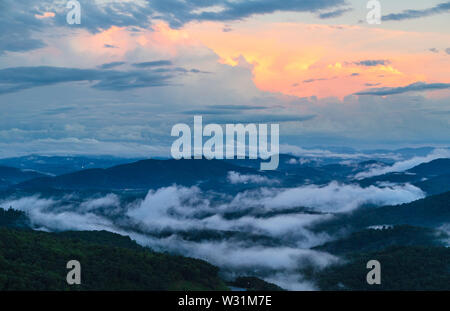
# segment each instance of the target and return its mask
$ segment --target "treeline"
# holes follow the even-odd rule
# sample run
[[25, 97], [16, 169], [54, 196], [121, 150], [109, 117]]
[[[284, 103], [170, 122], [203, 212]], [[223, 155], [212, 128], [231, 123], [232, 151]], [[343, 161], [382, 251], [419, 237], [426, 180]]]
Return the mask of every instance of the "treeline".
[[349, 213], [336, 214], [333, 218], [328, 221], [321, 222], [315, 225], [312, 229], [317, 232], [323, 231], [334, 234], [345, 228], [353, 231], [360, 230], [373, 225], [382, 225], [386, 224], [397, 225], [407, 224], [415, 226], [428, 227], [438, 227], [450, 222], [450, 192], [431, 196], [409, 203], [392, 206], [373, 207], [361, 208]]
[[437, 229], [417, 227], [406, 225], [386, 226], [379, 229], [367, 229], [351, 233], [346, 237], [326, 243], [320, 246], [314, 248], [314, 249], [331, 253], [337, 255], [343, 255], [355, 252], [355, 253], [379, 251], [389, 247], [398, 246], [444, 246], [446, 240], [450, 238], [446, 232]]
[[24, 212], [15, 210], [11, 208], [7, 209], [0, 208], [0, 227], [21, 228], [25, 228], [29, 227], [29, 222], [28, 218]]
[[[127, 237], [123, 237], [109, 232], [76, 232], [50, 233], [27, 230], [21, 230], [2, 227], [0, 231], [0, 290], [226, 290], [227, 288], [219, 277], [217, 267], [200, 260], [162, 253], [157, 253], [138, 245]], [[78, 260], [81, 264], [81, 285], [68, 285], [66, 281], [67, 272], [66, 265], [69, 260]], [[11, 211], [6, 212], [11, 216]]]
[[[407, 225], [398, 226], [384, 226], [380, 229], [367, 229], [357, 232], [353, 232], [343, 238], [321, 245], [314, 249], [327, 252], [340, 256], [341, 260], [336, 264], [319, 271], [310, 267], [299, 271], [316, 284], [322, 290], [381, 290], [433, 290], [437, 291], [450, 290], [450, 248], [446, 247], [450, 235], [438, 229], [415, 227]], [[366, 265], [371, 260], [376, 260], [380, 262], [381, 268], [381, 285], [368, 285], [366, 278], [369, 271]]]
[[[315, 271], [311, 269], [303, 272], [310, 278], [314, 279], [319, 288], [323, 290], [378, 290], [401, 291], [409, 290], [416, 291], [446, 291], [450, 290], [450, 248], [440, 247], [402, 246], [389, 248], [381, 251], [367, 253], [353, 254], [349, 256], [340, 264], [328, 267], [320, 271]], [[366, 280], [366, 276], [369, 271], [366, 267], [368, 260], [378, 260], [381, 265], [381, 285], [369, 285]]]

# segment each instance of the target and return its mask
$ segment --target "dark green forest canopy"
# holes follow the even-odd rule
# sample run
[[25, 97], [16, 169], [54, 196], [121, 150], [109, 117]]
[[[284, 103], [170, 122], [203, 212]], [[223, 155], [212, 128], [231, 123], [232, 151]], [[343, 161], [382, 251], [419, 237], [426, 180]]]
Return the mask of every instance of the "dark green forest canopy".
[[[0, 209], [0, 290], [217, 290], [228, 288], [218, 275], [219, 269], [205, 261], [152, 251], [139, 245], [128, 237], [105, 231], [70, 231], [50, 233], [33, 231], [25, 213], [11, 209]], [[321, 270], [310, 268], [299, 269], [298, 276], [309, 280], [321, 290], [450, 290], [450, 249], [442, 246], [449, 240], [448, 234], [439, 229], [442, 224], [450, 222], [450, 192], [401, 205], [363, 208], [347, 214], [337, 214], [329, 221], [317, 224], [314, 230], [332, 233], [335, 240], [314, 248], [339, 256], [342, 260], [338, 263]], [[66, 262], [75, 259], [81, 262], [82, 268], [82, 286], [68, 286], [66, 282]], [[241, 277], [229, 284], [238, 287], [245, 287], [250, 290], [275, 289], [274, 285], [252, 277]], [[381, 262], [382, 285], [369, 286], [366, 281], [367, 270], [366, 263], [373, 258]], [[209, 236], [204, 232], [194, 232], [199, 240]], [[374, 225], [385, 225], [383, 230], [366, 228]]]
[[337, 214], [328, 221], [321, 222], [315, 225], [312, 229], [317, 232], [324, 231], [331, 233], [335, 233], [345, 229], [354, 231], [363, 229], [369, 226], [378, 225], [398, 225], [407, 224], [415, 226], [430, 227], [435, 228], [450, 222], [450, 192], [446, 192], [438, 195], [431, 196], [409, 203], [398, 205], [375, 207], [360, 208], [350, 213]]
[[353, 232], [343, 238], [335, 240], [313, 248], [317, 250], [323, 251], [337, 255], [343, 255], [351, 253], [356, 253], [378, 251], [394, 246], [445, 246], [449, 236], [446, 232], [437, 229], [417, 227], [406, 225], [397, 225], [395, 226], [385, 226], [380, 229], [366, 229], [361, 231]]
[[[107, 232], [82, 232], [50, 233], [4, 228], [0, 228], [0, 290], [222, 290], [227, 288], [218, 276], [218, 268], [201, 260], [166, 254], [153, 252], [136, 244], [127, 237], [123, 237]], [[74, 259], [81, 263], [82, 271], [82, 284], [70, 286], [66, 283], [67, 262]]]
[[[321, 290], [418, 290], [446, 291], [450, 290], [450, 248], [442, 247], [403, 246], [401, 247], [394, 247], [375, 252], [354, 254], [347, 256], [345, 261], [338, 265], [331, 266], [320, 271], [315, 271], [311, 269], [302, 271], [307, 277], [315, 281], [318, 286]], [[366, 278], [368, 271], [366, 265], [369, 260], [379, 260], [381, 267], [381, 285], [368, 285]]]

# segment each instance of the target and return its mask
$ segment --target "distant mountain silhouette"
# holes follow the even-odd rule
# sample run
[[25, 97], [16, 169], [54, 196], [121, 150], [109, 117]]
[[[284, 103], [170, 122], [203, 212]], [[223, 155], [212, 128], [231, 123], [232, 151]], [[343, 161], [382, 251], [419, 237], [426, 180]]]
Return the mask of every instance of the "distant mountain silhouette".
[[427, 163], [423, 163], [407, 171], [407, 172], [414, 173], [418, 174], [425, 177], [429, 177], [435, 175], [443, 175], [450, 174], [450, 159], [448, 158], [443, 158], [441, 159], [437, 159]]
[[227, 176], [230, 171], [234, 171], [243, 174], [261, 174], [257, 170], [250, 168], [236, 166], [225, 161], [213, 160], [144, 160], [133, 163], [116, 166], [105, 169], [90, 169], [62, 175], [55, 177], [47, 177], [34, 179], [17, 185], [19, 189], [42, 188], [65, 189], [106, 189], [110, 190], [115, 189], [119, 190], [130, 189], [149, 189], [169, 186], [174, 184], [186, 186], [190, 186], [200, 184], [206, 184], [211, 187], [222, 183], [227, 184]]
[[18, 169], [16, 168], [4, 166], [0, 166], [0, 188], [5, 188], [13, 184], [19, 183], [24, 181], [33, 179], [46, 176], [45, 174], [42, 174], [38, 172]]
[[107, 156], [94, 156], [90, 157], [86, 156], [53, 156], [31, 155], [26, 156], [0, 159], [0, 165], [22, 169], [32, 170], [52, 175], [58, 175], [65, 174], [85, 169], [100, 168], [107, 168], [122, 164], [134, 162], [141, 159], [130, 159]]
[[313, 230], [325, 230], [331, 233], [336, 232], [344, 228], [356, 230], [360, 230], [372, 225], [407, 225], [428, 227], [432, 227], [436, 228], [445, 224], [450, 223], [450, 192], [447, 192], [431, 196], [409, 203], [398, 205], [389, 206], [361, 208], [349, 214], [338, 214], [332, 220], [320, 223]]
[[362, 186], [367, 186], [382, 182], [401, 183], [411, 183], [426, 191], [428, 195], [431, 195], [450, 191], [450, 159], [447, 158], [443, 159], [437, 159], [427, 163], [423, 163], [403, 172], [394, 172], [364, 179], [359, 182]]

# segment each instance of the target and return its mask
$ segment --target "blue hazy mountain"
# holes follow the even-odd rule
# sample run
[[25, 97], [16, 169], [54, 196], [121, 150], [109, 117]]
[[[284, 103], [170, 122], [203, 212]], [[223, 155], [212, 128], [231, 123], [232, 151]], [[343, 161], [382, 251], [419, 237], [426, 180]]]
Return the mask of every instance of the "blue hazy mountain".
[[[242, 174], [251, 174], [258, 175], [260, 174], [257, 170], [246, 167], [240, 167], [224, 161], [214, 160], [156, 160], [150, 159], [116, 166], [104, 169], [98, 168], [85, 170], [53, 177], [49, 177], [39, 178], [19, 184], [17, 187], [21, 189], [45, 188], [62, 189], [93, 189], [124, 190], [128, 189], [139, 190], [139, 189], [146, 190], [169, 186], [174, 184], [186, 186], [199, 185], [205, 185], [205, 187], [213, 187], [219, 184], [227, 184], [227, 176], [229, 172], [236, 172]], [[270, 174], [280, 174], [278, 173], [267, 173]]]
[[[212, 207], [220, 207], [247, 190], [274, 187], [288, 188], [306, 184], [323, 185], [335, 180], [343, 184], [356, 184], [355, 174], [368, 171], [375, 166], [387, 166], [391, 164], [375, 159], [358, 162], [352, 161], [332, 162], [280, 154], [280, 165], [277, 171], [260, 171], [258, 160], [142, 160], [110, 167], [85, 169], [56, 176], [39, 176], [22, 181], [0, 193], [3, 198], [31, 196], [30, 211], [34, 206], [34, 201], [46, 197], [43, 193], [47, 190], [53, 203], [44, 209], [37, 209], [48, 213], [49, 218], [69, 212], [86, 217], [100, 217], [113, 223], [115, 229], [140, 235], [151, 240], [163, 240], [172, 239], [181, 245], [203, 245], [229, 243], [234, 247], [259, 248], [299, 247], [299, 242], [312, 242], [307, 248], [323, 251], [347, 259], [348, 264], [330, 266], [327, 273], [349, 277], [360, 264], [359, 259], [381, 254], [393, 273], [404, 266], [398, 264], [404, 256], [413, 254], [413, 262], [418, 264], [426, 258], [433, 262], [446, 262], [449, 253], [441, 246], [449, 240], [445, 225], [450, 223], [450, 195], [448, 179], [450, 159], [441, 159], [421, 164], [405, 172], [387, 174], [359, 181], [364, 186], [376, 185], [383, 182], [420, 184], [443, 193], [402, 205], [370, 206], [363, 205], [350, 212], [338, 212], [316, 211], [303, 206], [301, 201], [295, 206], [267, 209], [261, 208], [257, 203], [241, 204], [235, 208], [214, 210], [213, 208], [198, 211], [186, 218], [184, 211], [197, 206], [183, 205], [172, 207], [166, 212], [184, 224], [176, 227], [166, 226], [161, 220], [161, 227], [142, 226], [127, 214], [147, 193], [148, 189], [158, 189], [176, 184], [181, 186], [199, 186], [209, 198]], [[299, 231], [306, 229], [318, 240], [308, 241], [308, 236], [290, 234], [277, 235], [268, 230], [247, 230], [245, 221], [251, 220], [254, 224], [283, 222], [299, 216], [316, 217], [321, 220], [304, 227], [299, 226]], [[32, 229], [48, 227], [36, 227], [28, 211], [24, 214], [7, 208], [23, 208], [20, 204], [13, 203], [1, 207], [5, 209], [0, 215], [0, 226], [22, 229], [28, 225]], [[71, 237], [101, 244], [105, 238], [112, 243], [122, 246], [123, 239], [88, 232], [81, 235], [77, 233], [65, 233]], [[335, 289], [327, 275], [320, 273], [311, 272], [311, 281], [323, 289]], [[250, 270], [236, 270], [219, 265], [224, 273], [232, 273], [238, 277], [262, 277], [271, 271], [263, 269], [259, 275], [248, 275]], [[396, 289], [420, 289], [421, 284], [416, 284], [421, 275], [410, 280], [406, 279], [400, 283], [392, 281]], [[104, 206], [89, 208], [84, 202], [99, 203], [110, 193], [120, 204], [106, 202]], [[436, 288], [443, 288], [440, 279], [444, 270], [436, 270], [429, 278]], [[202, 224], [201, 219], [222, 219], [217, 226], [190, 226], [189, 222]], [[348, 288], [361, 289], [360, 283], [347, 283]], [[269, 182], [241, 182], [250, 176], [254, 179]], [[219, 226], [223, 222], [232, 222], [236, 220], [236, 226]], [[230, 180], [230, 172], [234, 173], [239, 182]], [[254, 194], [256, 203], [260, 194], [257, 190]], [[58, 246], [58, 241], [53, 240], [48, 242]], [[308, 272], [301, 271], [307, 278]], [[397, 273], [394, 277], [403, 277]]]
[[85, 169], [96, 168], [106, 168], [122, 164], [134, 162], [141, 159], [135, 158], [130, 159], [107, 156], [94, 156], [90, 157], [82, 156], [52, 156], [30, 155], [29, 156], [17, 157], [0, 159], [0, 165], [8, 166], [26, 170], [32, 170], [53, 175], [60, 175]]
[[332, 254], [341, 255], [349, 253], [368, 252], [379, 251], [388, 247], [401, 246], [446, 246], [444, 240], [449, 238], [447, 233], [438, 229], [418, 227], [407, 225], [398, 225], [394, 226], [382, 226], [374, 228], [368, 228], [361, 231], [357, 231], [338, 239], [313, 248], [317, 250], [325, 251]]
[[440, 194], [431, 196], [405, 204], [389, 206], [360, 208], [351, 213], [339, 214], [329, 221], [323, 222], [315, 226], [314, 230], [320, 231], [324, 230], [331, 233], [335, 233], [344, 228], [354, 231], [360, 230], [372, 226], [395, 225], [406, 225], [436, 228], [448, 223], [450, 223], [450, 192], [446, 192]]
[[[57, 176], [34, 176], [39, 178], [27, 178], [11, 184], [18, 184], [16, 188], [21, 189], [48, 189], [85, 190], [89, 189], [104, 190], [143, 190], [154, 189], [169, 186], [175, 184], [186, 186], [196, 185], [208, 190], [218, 189], [228, 192], [237, 192], [253, 186], [262, 186], [265, 182], [252, 184], [252, 182], [241, 183], [230, 183], [227, 177], [230, 172], [234, 172], [240, 175], [249, 175], [262, 177], [267, 181], [266, 186], [281, 187], [293, 187], [308, 184], [324, 185], [332, 181], [347, 183], [356, 182], [353, 178], [357, 173], [369, 170], [373, 165], [386, 167], [387, 163], [375, 160], [371, 160], [359, 162], [323, 164], [318, 161], [310, 160], [288, 155], [280, 155], [280, 164], [278, 169], [274, 171], [259, 171], [260, 160], [167, 160], [150, 159], [104, 168], [85, 169]], [[411, 183], [426, 191], [429, 195], [450, 191], [450, 159], [439, 159], [422, 164], [404, 172], [391, 173], [356, 181], [363, 187], [374, 185], [384, 182], [395, 183]], [[107, 165], [108, 160], [98, 164]]]
[[444, 192], [450, 190], [450, 159], [446, 158], [433, 160], [427, 163], [423, 163], [403, 172], [395, 172], [367, 178], [359, 182], [362, 186], [366, 186], [383, 182], [396, 183], [410, 183], [416, 185], [430, 195]]
[[37, 172], [29, 170], [24, 170], [12, 167], [0, 166], [0, 188], [6, 188], [14, 184], [20, 183], [29, 180], [33, 179], [48, 176]]

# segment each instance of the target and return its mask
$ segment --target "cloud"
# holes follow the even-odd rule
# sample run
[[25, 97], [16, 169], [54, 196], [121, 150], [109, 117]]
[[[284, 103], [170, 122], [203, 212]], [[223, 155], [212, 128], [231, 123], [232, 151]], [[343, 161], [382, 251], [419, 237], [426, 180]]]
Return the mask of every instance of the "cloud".
[[[35, 139], [31, 141], [15, 140], [13, 136], [13, 141], [7, 142], [0, 142], [0, 158], [15, 156], [23, 156], [35, 153], [43, 155], [114, 155], [120, 157], [130, 158], [143, 157], [147, 158], [151, 156], [159, 156], [166, 157], [170, 156], [170, 146], [153, 144], [152, 145], [135, 143], [127, 141], [122, 141], [100, 140], [89, 138], [85, 138], [67, 137], [58, 139], [50, 138]], [[113, 132], [117, 136], [117, 132]]]
[[184, 187], [170, 186], [172, 187], [161, 188], [155, 191], [149, 191], [144, 200], [136, 207], [128, 210], [126, 215], [138, 223], [144, 224], [147, 230], [162, 230], [168, 228], [179, 230], [186, 229], [202, 228], [201, 224], [192, 216], [196, 213], [209, 208], [209, 202], [201, 197], [200, 189], [196, 187], [188, 188]]
[[231, 171], [228, 173], [227, 180], [232, 184], [249, 184], [247, 183], [256, 184], [272, 184], [278, 182], [275, 180], [271, 180], [268, 178], [264, 176], [247, 174], [241, 174], [237, 172]]
[[[121, 139], [128, 135], [137, 139], [145, 145], [170, 145], [170, 126], [188, 118], [180, 111], [201, 112], [215, 111], [215, 119], [224, 123], [247, 122], [283, 122], [281, 132], [281, 142], [309, 146], [336, 144], [364, 147], [385, 146], [399, 142], [406, 144], [439, 144], [445, 142], [446, 120], [441, 112], [445, 104], [444, 99], [426, 97], [415, 105], [410, 104], [416, 95], [412, 92], [408, 98], [396, 96], [395, 100], [375, 96], [365, 97], [349, 96], [342, 102], [336, 99], [290, 98], [279, 93], [270, 93], [256, 83], [260, 78], [252, 80], [251, 68], [238, 66], [233, 67], [219, 63], [214, 46], [210, 49], [189, 43], [175, 44], [173, 53], [153, 40], [164, 36], [168, 32], [182, 39], [186, 31], [193, 38], [198, 38], [198, 34], [189, 28], [182, 30], [169, 29], [165, 28], [143, 31], [138, 35], [125, 29], [114, 32], [107, 31], [93, 36], [83, 29], [77, 30], [80, 36], [63, 36], [67, 42], [53, 38], [51, 49], [59, 52], [53, 55], [38, 51], [25, 55], [21, 53], [4, 58], [8, 67], [35, 65], [39, 63], [63, 66], [69, 58], [72, 64], [68, 67], [101, 70], [96, 67], [113, 61], [123, 61], [129, 65], [111, 69], [120, 72], [138, 71], [130, 64], [135, 63], [170, 59], [175, 65], [208, 70], [215, 73], [205, 76], [178, 71], [152, 72], [156, 69], [175, 69], [171, 67], [151, 67], [139, 71], [148, 71], [153, 74], [173, 76], [166, 81], [170, 87], [128, 89], [129, 92], [99, 92], [93, 87], [98, 81], [84, 80], [80, 82], [59, 83], [49, 87], [34, 87], [26, 91], [1, 95], [8, 113], [0, 117], [1, 130], [7, 131], [16, 128], [28, 131], [28, 137], [23, 136], [22, 146], [18, 146], [18, 152], [32, 145], [41, 146], [40, 150], [26, 149], [32, 152], [46, 152], [43, 142], [36, 143], [37, 138], [50, 138], [56, 141], [65, 138], [94, 139], [103, 143], [122, 145]], [[349, 90], [346, 94], [360, 91], [365, 79], [376, 83], [378, 78], [367, 76], [364, 67], [343, 67], [344, 73], [339, 76], [350, 80], [354, 83], [343, 83], [339, 80], [300, 84], [299, 90], [317, 87], [311, 94], [334, 95], [328, 92], [332, 89], [340, 92], [349, 85], [357, 85], [360, 89]], [[211, 109], [211, 103], [224, 106], [265, 106], [267, 109]], [[323, 78], [335, 76], [316, 72], [303, 76], [294, 75], [296, 82], [313, 77]], [[65, 126], [73, 121], [85, 127], [85, 132], [65, 131]], [[260, 46], [262, 35], [256, 30], [243, 40], [243, 44], [255, 36], [255, 46]], [[102, 49], [104, 35], [109, 39], [105, 41], [121, 47], [115, 51]], [[378, 58], [346, 55], [336, 58], [356, 61]], [[34, 84], [11, 84], [1, 83], [0, 89], [12, 87], [30, 87]], [[269, 55], [285, 55], [286, 48], [276, 51], [257, 51]], [[46, 112], [69, 105], [73, 110], [51, 114]], [[145, 36], [150, 42], [143, 47], [136, 43], [138, 36]], [[408, 85], [411, 81], [402, 82], [388, 78], [393, 84], [380, 84], [384, 86]], [[136, 85], [137, 80], [130, 76], [123, 84], [127, 87]], [[273, 27], [276, 33], [284, 33], [275, 25], [263, 26], [264, 32]], [[394, 134], [387, 137], [375, 127], [382, 127]], [[116, 133], [109, 131], [107, 138], [103, 135], [111, 125], [115, 125]], [[295, 53], [286, 58], [286, 65], [292, 64], [290, 60], [299, 50], [294, 47]], [[364, 69], [361, 78], [347, 76]], [[420, 72], [407, 72], [402, 77], [414, 77]], [[83, 43], [88, 39], [88, 45], [72, 44], [74, 38]], [[131, 129], [131, 126], [147, 126], [145, 130]], [[301, 35], [309, 37], [301, 25], [295, 25], [301, 29]], [[281, 42], [291, 42], [285, 32]], [[59, 151], [52, 141], [49, 149]], [[420, 119], [421, 131], [414, 131]], [[3, 148], [2, 153], [14, 152], [9, 148]], [[8, 138], [5, 133], [3, 141], [7, 147]], [[429, 57], [434, 58], [421, 47], [421, 51]], [[308, 122], [302, 122], [304, 115], [309, 116]], [[366, 68], [369, 72], [382, 66]], [[425, 73], [426, 77], [434, 77], [432, 72]], [[19, 119], [23, 121], [22, 125], [12, 122]], [[249, 21], [245, 27], [250, 27], [254, 21]], [[80, 152], [78, 146], [72, 146], [76, 152]], [[440, 46], [430, 42], [426, 46]], [[64, 150], [70, 150], [64, 142]], [[281, 58], [272, 64], [278, 64]], [[237, 28], [236, 33], [243, 33]], [[280, 81], [275, 76], [273, 81]], [[121, 153], [125, 148], [119, 147]], [[106, 149], [115, 152], [113, 148]]]
[[188, 110], [180, 112], [183, 114], [190, 115], [223, 115], [231, 112], [228, 110], [222, 110], [204, 109], [195, 109], [193, 110]]
[[0, 33], [0, 56], [6, 52], [18, 52], [27, 51], [44, 47], [45, 43], [41, 40], [33, 37], [33, 32], [39, 29], [45, 25], [45, 20], [34, 17], [40, 12], [35, 10], [31, 4], [31, 0], [18, 1], [10, 0], [2, 0], [0, 4], [0, 29], [3, 29]]
[[307, 291], [320, 290], [313, 283], [307, 280], [299, 280], [299, 276], [295, 274], [291, 273], [276, 273], [264, 279], [271, 283], [276, 284], [282, 288], [293, 291]]
[[259, 106], [241, 105], [215, 105], [213, 106], [209, 106], [206, 108], [214, 109], [233, 110], [259, 110], [268, 109], [268, 107], [263, 106]]
[[318, 268], [323, 268], [333, 263], [338, 262], [338, 258], [329, 254], [308, 249], [301, 249], [297, 248], [280, 246], [276, 247], [243, 247], [238, 244], [234, 246], [230, 243], [223, 242], [219, 243], [203, 242], [205, 243], [183, 243], [182, 248], [187, 255], [203, 258], [223, 268], [233, 271], [244, 271], [257, 273], [256, 271], [262, 270], [269, 271], [289, 271], [291, 275], [293, 274], [297, 276], [297, 282], [290, 282], [288, 288], [292, 289], [293, 286], [298, 286], [299, 280], [301, 276], [296, 270], [305, 265], [311, 265]]
[[[67, 199], [46, 199], [34, 196], [2, 201], [0, 206], [4, 208], [11, 206], [16, 209], [25, 211], [36, 229], [48, 231], [75, 230], [106, 230], [117, 233], [128, 235], [142, 245], [151, 247], [156, 250], [170, 252], [203, 259], [221, 267], [223, 273], [230, 275], [250, 274], [273, 280], [279, 280], [287, 289], [315, 289], [314, 285], [304, 281], [297, 268], [307, 265], [323, 268], [339, 259], [329, 254], [300, 247], [300, 246], [321, 243], [324, 239], [301, 228], [303, 224], [310, 223], [310, 218], [317, 218], [317, 215], [297, 215], [277, 216], [265, 219], [250, 217], [234, 220], [227, 220], [220, 215], [224, 212], [233, 210], [219, 206], [212, 208], [198, 188], [186, 188], [174, 186], [149, 192], [143, 201], [137, 201], [117, 207], [120, 202], [116, 196], [112, 194], [98, 198], [81, 199], [72, 196]], [[249, 236], [248, 241], [223, 237], [219, 240], [209, 240], [193, 241], [178, 235], [176, 230], [203, 230], [239, 230], [243, 233], [242, 237]], [[298, 245], [285, 245], [285, 241], [277, 245], [265, 245], [253, 239], [252, 235], [255, 230], [259, 232], [273, 234], [285, 239], [293, 236], [286, 234], [290, 231], [295, 233], [298, 239]], [[175, 230], [169, 237], [153, 235], [154, 230], [163, 228]], [[118, 212], [108, 217], [100, 212], [113, 208]], [[308, 234], [307, 238], [315, 241], [303, 242], [299, 237], [303, 234]], [[205, 211], [216, 215], [204, 218], [200, 214]], [[131, 221], [125, 219], [131, 216]], [[71, 201], [69, 205], [64, 201]]]
[[115, 194], [109, 194], [103, 197], [97, 198], [87, 201], [82, 202], [80, 205], [80, 211], [90, 211], [97, 210], [103, 208], [110, 208], [108, 209], [116, 208], [120, 206], [120, 198]]
[[318, 81], [325, 81], [330, 79], [324, 78], [318, 78], [316, 79], [308, 79], [303, 81], [303, 83], [310, 83]]
[[[81, 7], [81, 25], [68, 25], [66, 21], [67, 8], [64, 1], [43, 0], [38, 3], [33, 0], [2, 0], [0, 6], [0, 29], [9, 29], [0, 34], [0, 54], [10, 51], [27, 51], [45, 47], [44, 40], [33, 38], [34, 33], [44, 32], [53, 27], [57, 26], [62, 27], [83, 28], [95, 33], [115, 26], [119, 27], [146, 28], [150, 27], [154, 19], [167, 21], [172, 27], [178, 28], [191, 21], [227, 21], [240, 20], [253, 15], [267, 14], [279, 11], [290, 12], [316, 12], [320, 10], [334, 8], [344, 4], [346, 0], [322, 0], [318, 1], [300, 0], [286, 0], [281, 2], [276, 0], [238, 1], [217, 0], [188, 2], [180, 0], [106, 1], [79, 0]], [[207, 10], [212, 7], [219, 7], [220, 10]], [[108, 48], [113, 48], [115, 45], [104, 45]]]
[[164, 66], [171, 66], [172, 64], [173, 63], [169, 60], [160, 60], [156, 61], [152, 61], [146, 62], [134, 63], [133, 66], [139, 68], [157, 67]]
[[[15, 52], [19, 52], [28, 51], [45, 47], [46, 45], [44, 42], [38, 39], [27, 38], [25, 34], [11, 33], [7, 35], [9, 36], [0, 35], [0, 55], [6, 51]], [[2, 32], [5, 33], [7, 32]]]
[[[149, 191], [145, 198], [127, 199], [122, 200], [117, 194], [99, 195], [87, 198], [75, 193], [57, 198], [44, 198], [36, 196], [0, 200], [0, 208], [12, 207], [27, 213], [35, 229], [50, 231], [71, 230], [105, 230], [129, 236], [140, 244], [161, 251], [166, 251], [206, 260], [222, 268], [222, 273], [231, 276], [251, 274], [282, 285], [288, 289], [314, 289], [315, 285], [305, 281], [299, 272], [300, 268], [310, 266], [321, 269], [340, 260], [326, 253], [310, 249], [333, 238], [322, 232], [313, 232], [308, 229], [310, 225], [334, 217], [327, 212], [347, 212], [363, 204], [394, 204], [407, 202], [424, 196], [420, 189], [410, 185], [400, 186], [362, 188], [357, 185], [343, 185], [335, 182], [325, 186], [308, 186], [284, 189], [263, 188], [242, 192], [234, 197], [214, 192], [204, 192], [196, 187], [172, 186]], [[327, 213], [303, 213], [301, 206]]]
[[206, 242], [198, 243], [187, 241], [174, 237], [163, 239], [157, 239], [147, 240], [148, 246], [164, 249], [183, 254], [185, 256], [204, 259], [211, 263], [221, 267], [221, 273], [226, 277], [232, 278], [241, 275], [253, 275], [280, 285], [289, 290], [316, 290], [316, 286], [309, 281], [305, 281], [299, 271], [301, 267], [311, 266], [317, 269], [321, 269], [329, 265], [339, 262], [339, 258], [327, 253], [306, 249], [292, 247], [280, 246], [260, 247], [262, 246], [245, 246], [235, 241], [231, 242], [224, 241], [220, 242]]
[[306, 149], [295, 145], [282, 144], [280, 147], [280, 153], [286, 153], [298, 156], [322, 158], [327, 158], [352, 159], [367, 159], [380, 158], [397, 159], [398, 157], [395, 153], [373, 153], [349, 152], [348, 153], [342, 152], [336, 152], [324, 149], [316, 149], [318, 148]]
[[444, 51], [446, 51], [446, 53], [450, 55], [450, 48], [448, 48]]
[[[39, 33], [43, 33], [56, 26], [65, 27], [70, 27], [67, 23], [66, 18], [67, 11], [66, 2], [62, 1], [44, 0], [37, 2], [33, 0], [24, 0], [20, 1], [10, 0], [2, 0], [0, 4], [0, 28], [9, 30], [0, 32], [0, 55], [6, 52], [22, 52], [42, 48], [46, 46], [44, 40], [35, 38]], [[114, 25], [117, 26], [127, 26], [148, 27], [150, 24], [150, 18], [154, 12], [148, 5], [141, 5], [134, 1], [128, 1], [124, 2], [114, 1], [103, 2], [87, 0], [79, 0], [82, 10], [82, 23], [72, 27], [85, 28], [92, 32], [97, 32], [103, 29], [107, 29]], [[39, 18], [51, 16], [53, 18]]]
[[387, 65], [391, 63], [389, 60], [362, 60], [364, 61], [354, 62], [355, 65], [361, 66], [372, 67], [380, 65]]
[[418, 82], [402, 87], [389, 87], [375, 88], [355, 93], [355, 95], [367, 95], [380, 96], [393, 95], [405, 93], [410, 92], [418, 92], [434, 90], [441, 90], [450, 88], [450, 83], [433, 83]]
[[225, 115], [230, 114], [239, 113], [240, 111], [261, 110], [269, 109], [269, 107], [262, 106], [238, 105], [217, 105], [213, 106], [207, 106], [202, 109], [197, 109], [182, 111], [181, 114], [194, 115]]
[[285, 163], [293, 165], [299, 164], [302, 165], [308, 163], [309, 163], [313, 160], [301, 158], [296, 159], [298, 158], [292, 158], [290, 159]]
[[[152, 7], [167, 21], [174, 27], [179, 27], [188, 22], [193, 20], [202, 21], [226, 21], [241, 20], [254, 15], [270, 14], [276, 12], [318, 12], [319, 10], [330, 9], [346, 4], [346, 0], [322, 0], [318, 1], [300, 0], [286, 0], [282, 1], [274, 0], [264, 0], [246, 1], [242, 0], [234, 1], [218, 0], [203, 2], [205, 1], [190, 2], [173, 0], [168, 4], [168, 0], [155, 0], [150, 2]], [[213, 10], [207, 10], [211, 8], [218, 8]]]
[[398, 161], [391, 166], [386, 166], [380, 167], [376, 166], [365, 172], [361, 172], [356, 175], [355, 174], [355, 178], [360, 179], [376, 176], [383, 175], [388, 173], [397, 172], [403, 172], [423, 163], [425, 163], [441, 158], [450, 158], [450, 149], [436, 149], [426, 156], [422, 156], [414, 157], [410, 159], [402, 161]]
[[339, 9], [332, 11], [319, 14], [319, 18], [323, 19], [327, 19], [339, 17], [350, 11], [354, 10], [350, 8], [342, 8], [344, 9]]
[[[88, 29], [90, 32], [95, 33], [110, 28], [111, 26], [124, 27], [130, 26], [144, 28], [151, 26], [151, 18], [156, 12], [144, 1], [101, 1], [79, 0], [81, 7], [81, 24], [74, 27]], [[40, 10], [47, 8], [56, 12], [55, 19], [55, 25], [69, 27], [66, 21], [67, 10], [64, 2], [60, 3], [49, 0], [43, 0], [39, 5]]]
[[384, 21], [399, 21], [403, 20], [420, 18], [445, 13], [450, 11], [450, 2], [444, 2], [433, 7], [421, 10], [406, 10], [400, 13], [394, 13], [383, 16], [382, 19]]
[[101, 69], [109, 69], [114, 68], [120, 66], [124, 64], [126, 64], [126, 62], [119, 61], [117, 62], [112, 62], [103, 64], [98, 67]]
[[222, 117], [210, 117], [206, 119], [207, 122], [221, 124], [251, 123], [260, 124], [264, 123], [268, 123], [275, 124], [273, 123], [292, 122], [302, 122], [311, 120], [315, 118], [315, 115], [306, 115], [272, 114], [249, 114], [245, 115], [241, 114], [239, 115], [222, 115]]
[[271, 191], [262, 191], [257, 195], [253, 195], [259, 199], [255, 200], [247, 196], [237, 196], [233, 203], [238, 204], [261, 206], [270, 209], [291, 208], [298, 207], [306, 207], [323, 212], [347, 212], [355, 209], [364, 204], [387, 205], [393, 205], [410, 202], [425, 197], [424, 191], [412, 185], [393, 186], [381, 187], [372, 186], [365, 188], [351, 184], [340, 184], [335, 181], [325, 186], [311, 185], [288, 189], [280, 191], [275, 189]]
[[438, 228], [438, 229], [446, 233], [447, 234], [447, 238], [442, 241], [445, 243], [446, 243], [447, 247], [450, 247], [450, 223], [447, 223]]
[[[7, 200], [0, 202], [0, 205], [4, 207], [9, 206], [26, 213], [30, 220], [32, 225], [39, 229], [55, 231], [74, 230], [108, 230], [112, 231], [114, 227], [113, 223], [109, 220], [101, 216], [90, 213], [79, 213], [76, 211], [72, 210], [73, 206], [63, 203], [53, 199], [45, 199], [38, 196], [31, 196], [17, 199]], [[57, 207], [59, 211], [54, 211], [55, 207]]]
[[120, 91], [137, 88], [164, 86], [168, 85], [170, 80], [173, 76], [172, 74], [150, 71], [121, 71], [93, 69], [82, 69], [61, 67], [38, 66], [40, 67], [20, 67], [0, 69], [0, 94], [15, 92], [36, 87], [51, 85], [68, 82], [89, 82], [96, 81], [91, 87], [101, 90], [107, 90]]

